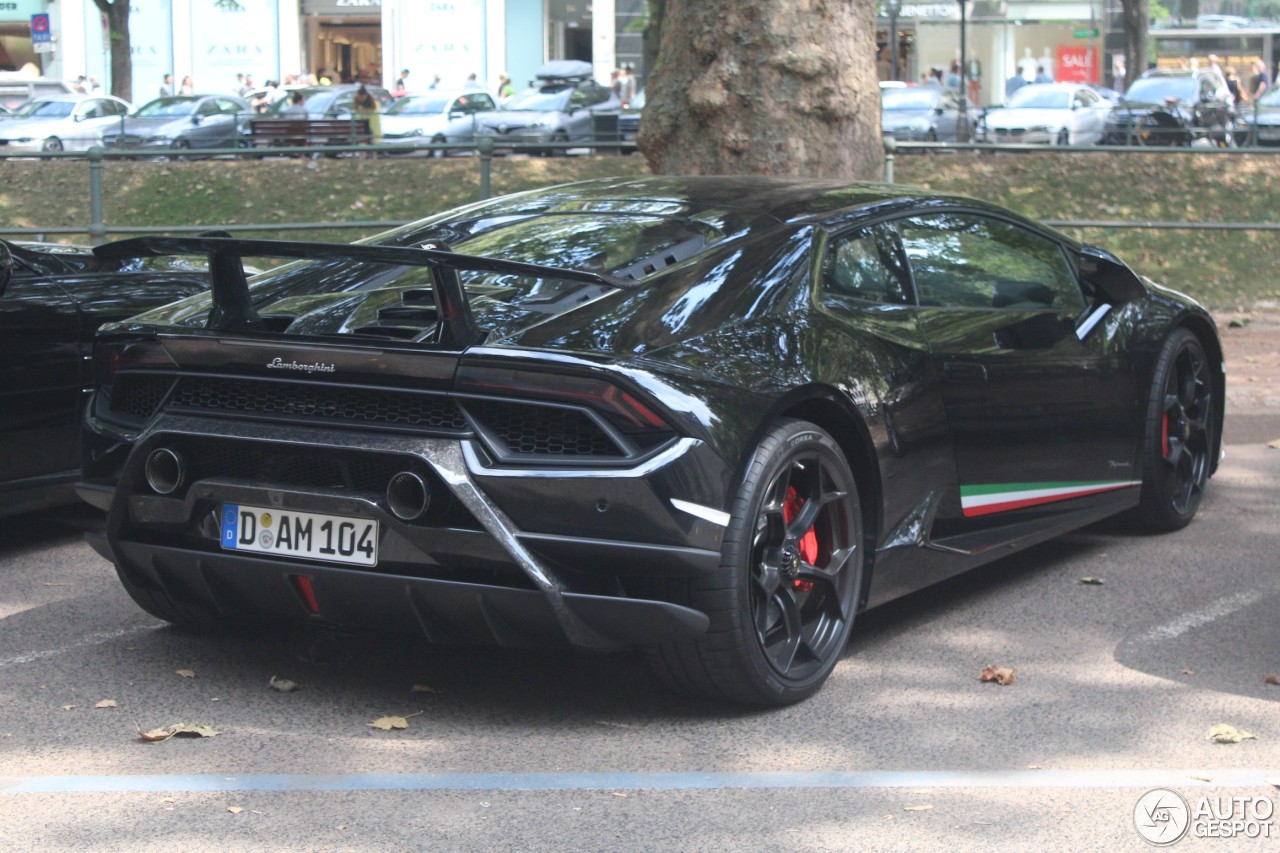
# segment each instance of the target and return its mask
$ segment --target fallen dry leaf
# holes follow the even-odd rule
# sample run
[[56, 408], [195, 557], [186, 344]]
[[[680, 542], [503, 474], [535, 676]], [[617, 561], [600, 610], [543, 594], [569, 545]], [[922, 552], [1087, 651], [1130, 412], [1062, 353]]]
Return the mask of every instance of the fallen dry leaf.
[[1026, 769], [1035, 770], [1040, 770], [1044, 769], [1044, 765], [1034, 764], [1028, 764]]
[[1194, 671], [1190, 669], [1185, 668], [1181, 670], [1181, 674], [1186, 675], [1195, 675]]
[[1257, 739], [1255, 735], [1226, 724], [1213, 724], [1204, 738], [1216, 743], [1227, 744], [1239, 743], [1246, 739]]
[[1273, 673], [1266, 675], [1263, 680], [1264, 684], [1280, 686], [1280, 677]]
[[61, 706], [63, 710], [68, 711], [73, 710], [76, 706], [73, 704], [67, 704], [62, 706]]
[[1015, 674], [1013, 668], [1001, 668], [994, 665], [987, 665], [980, 673], [979, 680], [983, 682], [995, 682], [1003, 686], [1013, 683], [1015, 679]]
[[144, 732], [135, 721], [135, 729], [140, 739], [147, 742], [163, 742], [175, 737], [200, 738], [208, 738], [216, 736], [221, 733], [208, 725], [180, 723], [161, 728], [154, 729]]
[[231, 806], [226, 809], [232, 814], [238, 814], [244, 811], [242, 807], [235, 806]]
[[196, 674], [194, 670], [186, 669], [180, 669], [176, 670], [176, 674], [184, 678], [192, 679], [196, 678]]
[[401, 730], [409, 728], [408, 719], [419, 715], [424, 712], [420, 711], [415, 713], [404, 716], [384, 716], [368, 724], [368, 726], [385, 731], [389, 731], [394, 729]]
[[921, 805], [917, 805], [909, 806], [904, 807], [903, 811], [922, 811], [929, 810], [933, 809], [933, 806], [928, 804]]
[[94, 705], [94, 709], [118, 708], [117, 700], [105, 699], [98, 702]]
[[269, 687], [278, 692], [293, 692], [299, 689], [299, 685], [295, 682], [287, 679], [278, 679], [273, 675], [269, 682]]
[[1276, 439], [1267, 443], [1267, 447], [1274, 449], [1280, 449], [1280, 439]]
[[1100, 578], [1089, 576], [1081, 577], [1079, 581], [1081, 584], [1092, 585], [1103, 585], [1104, 581]]
[[622, 792], [611, 792], [612, 796], [620, 798], [626, 798], [628, 795]]
[[442, 694], [445, 692], [427, 685], [419, 684], [414, 684], [411, 689], [410, 693], [421, 693]]
[[1189, 774], [1189, 778], [1198, 781], [1209, 783], [1213, 781], [1213, 779], [1211, 776], [1202, 774]]

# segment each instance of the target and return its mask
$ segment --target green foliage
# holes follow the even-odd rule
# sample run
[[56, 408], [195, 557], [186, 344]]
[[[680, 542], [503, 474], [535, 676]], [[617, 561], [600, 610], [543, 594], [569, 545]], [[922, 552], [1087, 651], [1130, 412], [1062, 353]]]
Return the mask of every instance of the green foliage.
[[[479, 199], [479, 168], [475, 158], [413, 158], [167, 162], [110, 161], [104, 165], [105, 217], [112, 238], [178, 225], [386, 221], [411, 220]], [[1009, 155], [899, 155], [894, 163], [898, 182], [978, 196], [1039, 219], [1210, 222], [1280, 222], [1273, 200], [1280, 197], [1278, 158], [1267, 154], [1232, 156], [1185, 152], [1162, 154], [1045, 153]], [[1280, 299], [1280, 280], [1275, 277], [1277, 233], [1273, 231], [1208, 231], [1096, 228], [1067, 230], [1073, 237], [1112, 249], [1142, 273], [1222, 309]], [[89, 220], [88, 167], [83, 161], [0, 160], [0, 217], [12, 227], [86, 227]], [[497, 158], [493, 165], [492, 188], [496, 195], [580, 179], [648, 174], [643, 157], [604, 156], [563, 158]], [[376, 228], [287, 233], [265, 227], [260, 236], [347, 241], [375, 232]]]

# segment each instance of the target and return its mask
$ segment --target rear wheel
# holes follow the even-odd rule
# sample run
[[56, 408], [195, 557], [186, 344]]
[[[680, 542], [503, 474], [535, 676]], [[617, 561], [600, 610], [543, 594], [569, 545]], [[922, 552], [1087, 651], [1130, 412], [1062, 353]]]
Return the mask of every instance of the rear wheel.
[[1070, 135], [1069, 130], [1063, 128], [1058, 134], [1056, 140], [1056, 144], [1060, 146], [1067, 146], [1071, 144]]
[[861, 576], [861, 513], [854, 477], [836, 441], [822, 429], [805, 421], [782, 420], [772, 427], [755, 450], [737, 498], [724, 537], [720, 571], [677, 588], [677, 600], [711, 615], [709, 632], [697, 640], [662, 645], [649, 651], [650, 664], [668, 684], [683, 691], [755, 705], [780, 706], [803, 700], [819, 689], [838, 662], [852, 627]]
[[[431, 150], [431, 156], [435, 158], [443, 158], [447, 155], [447, 151], [444, 148], [436, 147]], [[446, 144], [446, 138], [441, 135], [437, 135], [431, 139], [431, 144], [434, 146], [442, 146]]]
[[1186, 526], [1196, 514], [1210, 473], [1215, 436], [1214, 405], [1210, 363], [1198, 339], [1187, 329], [1176, 329], [1166, 341], [1157, 362], [1149, 401], [1144, 440], [1143, 481], [1138, 515], [1149, 529], [1171, 532]]
[[50, 137], [43, 142], [42, 146], [42, 150], [46, 152], [60, 152], [64, 150], [64, 146], [61, 140], [56, 137]]

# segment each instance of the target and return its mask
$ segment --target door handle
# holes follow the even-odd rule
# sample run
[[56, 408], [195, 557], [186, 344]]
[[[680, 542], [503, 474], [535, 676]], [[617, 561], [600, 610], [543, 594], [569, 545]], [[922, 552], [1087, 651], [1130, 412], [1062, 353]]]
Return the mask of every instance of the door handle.
[[948, 380], [961, 381], [972, 381], [983, 382], [987, 381], [987, 372], [984, 365], [977, 363], [953, 362], [946, 362], [943, 366], [944, 375]]

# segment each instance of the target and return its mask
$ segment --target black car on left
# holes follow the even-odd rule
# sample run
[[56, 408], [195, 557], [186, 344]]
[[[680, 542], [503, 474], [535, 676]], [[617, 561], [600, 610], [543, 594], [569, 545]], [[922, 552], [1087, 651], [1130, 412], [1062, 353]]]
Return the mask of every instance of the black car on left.
[[206, 264], [179, 259], [102, 260], [87, 247], [0, 241], [0, 459], [0, 517], [76, 501], [71, 487], [80, 469], [80, 419], [91, 382], [90, 361], [93, 335], [99, 326], [208, 289]]

